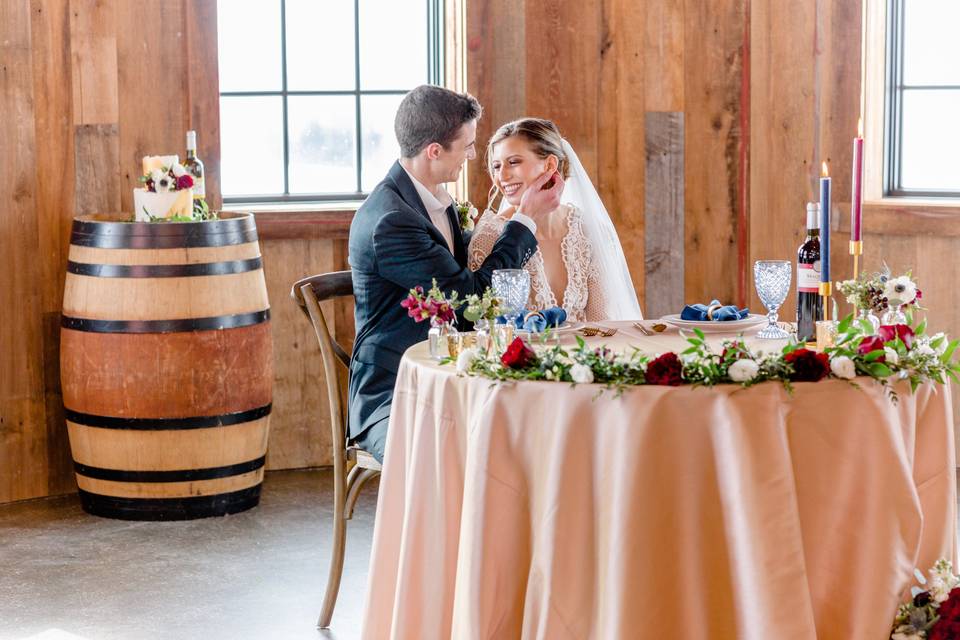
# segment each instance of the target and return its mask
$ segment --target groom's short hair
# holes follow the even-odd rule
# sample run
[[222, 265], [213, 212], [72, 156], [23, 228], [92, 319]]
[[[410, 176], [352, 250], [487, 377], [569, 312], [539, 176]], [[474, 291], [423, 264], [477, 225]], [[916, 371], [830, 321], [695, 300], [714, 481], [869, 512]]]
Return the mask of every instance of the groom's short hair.
[[395, 119], [395, 131], [402, 157], [409, 158], [416, 156], [422, 149], [434, 142], [440, 143], [446, 150], [458, 134], [461, 127], [466, 123], [481, 117], [482, 108], [476, 98], [467, 93], [458, 93], [438, 86], [428, 85], [421, 85], [409, 92], [400, 103]]

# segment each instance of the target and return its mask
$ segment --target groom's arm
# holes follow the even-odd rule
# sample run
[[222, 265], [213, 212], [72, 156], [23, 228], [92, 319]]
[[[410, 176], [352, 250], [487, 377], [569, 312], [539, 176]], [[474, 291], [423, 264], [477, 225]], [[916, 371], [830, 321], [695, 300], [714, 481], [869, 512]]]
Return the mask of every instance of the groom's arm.
[[521, 223], [509, 222], [489, 255], [477, 271], [473, 272], [460, 266], [447, 248], [439, 244], [429, 233], [421, 217], [406, 211], [392, 211], [381, 217], [373, 233], [373, 240], [377, 269], [381, 276], [405, 289], [421, 286], [428, 290], [434, 277], [440, 289], [446, 293], [456, 289], [461, 296], [483, 292], [491, 283], [493, 271], [497, 269], [520, 268], [536, 249], [537, 243], [533, 234]]

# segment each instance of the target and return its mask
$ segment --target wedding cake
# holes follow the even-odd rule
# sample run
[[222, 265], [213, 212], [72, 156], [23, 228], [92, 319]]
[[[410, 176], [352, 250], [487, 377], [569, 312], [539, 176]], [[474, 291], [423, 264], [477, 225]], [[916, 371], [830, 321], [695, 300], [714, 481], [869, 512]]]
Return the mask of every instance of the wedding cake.
[[179, 155], [169, 156], [147, 156], [143, 158], [143, 174], [140, 180], [144, 187], [134, 189], [134, 220], [138, 222], [148, 222], [152, 221], [194, 219], [193, 179], [179, 161]]

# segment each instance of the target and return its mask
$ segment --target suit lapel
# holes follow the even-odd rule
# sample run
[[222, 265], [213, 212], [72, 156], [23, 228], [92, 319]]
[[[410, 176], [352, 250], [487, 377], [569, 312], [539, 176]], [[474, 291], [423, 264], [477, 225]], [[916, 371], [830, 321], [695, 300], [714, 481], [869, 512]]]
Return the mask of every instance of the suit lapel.
[[466, 253], [464, 245], [462, 231], [460, 225], [459, 216], [453, 204], [445, 209], [451, 227], [453, 246], [453, 255], [462, 268], [466, 266]]
[[417, 192], [415, 187], [404, 169], [400, 164], [399, 161], [395, 161], [388, 174], [395, 184], [402, 199], [410, 206], [420, 213], [432, 226], [432, 222], [422, 200]]

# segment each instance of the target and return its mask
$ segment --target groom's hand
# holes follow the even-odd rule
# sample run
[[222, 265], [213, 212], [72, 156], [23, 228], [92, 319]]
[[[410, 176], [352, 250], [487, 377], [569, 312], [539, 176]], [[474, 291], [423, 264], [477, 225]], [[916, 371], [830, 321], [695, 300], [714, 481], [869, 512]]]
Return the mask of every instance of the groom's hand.
[[560, 198], [564, 185], [564, 180], [558, 172], [554, 171], [545, 173], [536, 179], [522, 196], [518, 211], [536, 221], [557, 209], [560, 204]]

